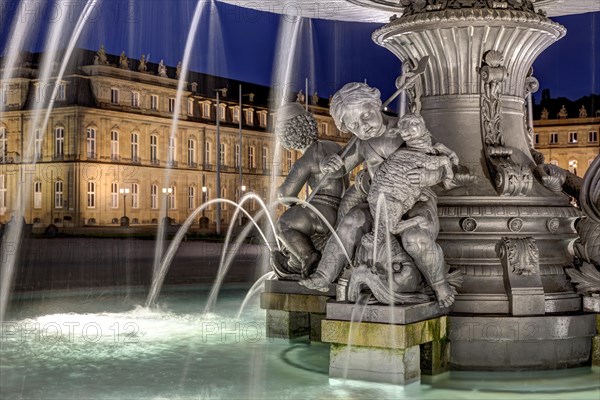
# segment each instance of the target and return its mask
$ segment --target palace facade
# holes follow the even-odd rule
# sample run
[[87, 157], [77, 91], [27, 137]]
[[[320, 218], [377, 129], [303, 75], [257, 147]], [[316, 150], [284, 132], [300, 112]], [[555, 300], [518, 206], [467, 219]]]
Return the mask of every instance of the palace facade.
[[[269, 108], [269, 87], [190, 72], [178, 103], [177, 92], [179, 69], [111, 56], [98, 58], [98, 53], [78, 49], [62, 80], [43, 88], [38, 78], [40, 54], [33, 54], [13, 73], [10, 81], [1, 82], [3, 109], [0, 120], [0, 222], [7, 222], [19, 207], [23, 210], [26, 223], [41, 226], [117, 226], [125, 212], [133, 225], [158, 224], [161, 210], [166, 206], [168, 218], [180, 224], [204, 201], [220, 197], [235, 201], [246, 191], [253, 191], [266, 201], [272, 186], [280, 184], [299, 154], [276, 148], [272, 128], [274, 114]], [[328, 112], [327, 101], [311, 95], [310, 108], [318, 122], [320, 137], [344, 144], [349, 137], [337, 130]], [[56, 86], [54, 104], [45, 132], [41, 130], [45, 110], [36, 118], [36, 108], [45, 107]], [[232, 206], [223, 205], [221, 222], [228, 225], [234, 211]], [[216, 194], [216, 163], [220, 162], [221, 192]], [[204, 214], [214, 226], [216, 207], [212, 205]], [[251, 212], [258, 210], [257, 201], [252, 201], [245, 208]], [[216, 147], [217, 118], [220, 126], [220, 148]], [[179, 117], [176, 132], [171, 133], [174, 114]], [[216, 89], [225, 89], [219, 91], [220, 105], [216, 105]], [[240, 108], [239, 95], [240, 84], [243, 102]], [[125, 196], [121, 190], [127, 188], [130, 192]], [[240, 119], [242, 139], [240, 144]]]

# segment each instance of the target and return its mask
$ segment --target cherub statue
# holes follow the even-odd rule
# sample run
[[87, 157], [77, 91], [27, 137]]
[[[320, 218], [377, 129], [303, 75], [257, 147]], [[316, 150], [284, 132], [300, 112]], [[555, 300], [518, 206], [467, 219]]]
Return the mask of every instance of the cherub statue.
[[564, 119], [568, 117], [568, 113], [564, 104], [563, 104], [560, 109], [558, 114], [557, 115], [558, 118], [560, 119]]
[[182, 71], [182, 65], [181, 61], [179, 61], [176, 67], [176, 78], [179, 79]]
[[542, 120], [547, 120], [549, 117], [549, 111], [544, 107], [541, 112], [541, 116], [540, 116]]
[[586, 118], [588, 114], [587, 115], [587, 111], [584, 105], [583, 104], [579, 110], [579, 118]]
[[297, 94], [296, 101], [302, 103], [304, 103], [305, 99], [305, 95], [301, 89]]
[[[291, 102], [280, 107], [277, 114], [276, 132], [283, 147], [289, 150], [297, 150], [304, 153], [293, 165], [283, 184], [278, 189], [278, 197], [296, 197], [307, 182], [312, 189], [326, 176], [319, 167], [320, 161], [327, 156], [338, 152], [341, 148], [337, 143], [326, 140], [317, 140], [317, 124], [311, 113], [305, 111], [299, 103]], [[314, 271], [320, 258], [320, 245], [329, 233], [327, 226], [309, 207], [294, 205], [279, 218], [276, 225], [278, 235], [285, 246], [284, 251], [274, 251], [271, 256], [272, 266], [280, 279], [297, 280], [308, 275]], [[345, 179], [339, 176], [329, 176], [321, 186], [318, 193], [310, 202], [325, 218], [331, 225], [335, 225], [338, 207], [346, 186]]]
[[119, 63], [120, 68], [123, 69], [129, 69], [129, 61], [127, 56], [126, 55], [125, 51], [123, 51], [120, 56]]
[[319, 96], [317, 91], [315, 91], [312, 96], [312, 103], [315, 105], [317, 105], [319, 100]]
[[[404, 146], [405, 142], [398, 126], [398, 119], [387, 115], [381, 112], [380, 91], [363, 83], [349, 83], [340, 89], [332, 99], [330, 112], [340, 132], [352, 132], [358, 139], [344, 160], [337, 154], [327, 157], [321, 164], [323, 171], [334, 171], [346, 174], [365, 161], [367, 165], [368, 174], [347, 191], [339, 208], [345, 213], [339, 216], [336, 231], [347, 253], [354, 259], [357, 250], [361, 244], [361, 238], [371, 232], [373, 227], [373, 219], [367, 197], [370, 190], [369, 177], [373, 179], [383, 162]], [[421, 216], [421, 222], [405, 230], [400, 238], [404, 249], [412, 259], [419, 271], [431, 271], [429, 275], [432, 286], [444, 281], [446, 271], [442, 249], [435, 241], [439, 228], [435, 198], [421, 196], [408, 213], [409, 218]], [[330, 238], [325, 247], [322, 258], [316, 271], [310, 277], [299, 282], [308, 288], [326, 291], [331, 283], [337, 279], [346, 264], [346, 259], [338, 243]], [[412, 185], [418, 185], [423, 188], [435, 185], [445, 180], [448, 168], [441, 166], [435, 169], [429, 169], [415, 166], [412, 170], [406, 171], [405, 176]], [[442, 284], [437, 287], [436, 296], [441, 305], [450, 305], [454, 299], [452, 290], [449, 286]], [[450, 159], [455, 159], [456, 155], [451, 152], [446, 156]]]
[[[100, 48], [97, 53], [97, 64], [102, 65], [109, 65], [109, 63], [106, 54], [105, 48], [103, 44], [101, 44]], [[95, 62], [96, 64], [96, 59]]]
[[138, 67], [138, 71], [143, 73], [147, 72], [147, 65], [146, 58], [144, 54], [143, 53], [140, 59]]
[[159, 61], [158, 71], [158, 75], [161, 77], [168, 77], [167, 73], [167, 69], [164, 63], [164, 60], [161, 59], [160, 63]]

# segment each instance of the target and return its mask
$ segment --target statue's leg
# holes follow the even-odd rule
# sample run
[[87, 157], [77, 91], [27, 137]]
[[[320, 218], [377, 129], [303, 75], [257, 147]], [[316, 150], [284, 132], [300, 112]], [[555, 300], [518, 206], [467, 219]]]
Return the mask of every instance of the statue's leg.
[[[336, 280], [343, 268], [347, 265], [347, 259], [336, 237], [333, 234], [329, 239], [323, 251], [322, 258], [316, 271], [307, 279], [301, 280], [300, 284], [309, 288], [323, 291], [327, 291], [330, 283]], [[367, 202], [351, 209], [339, 223], [336, 233], [343, 245], [348, 255], [352, 259], [357, 248], [360, 245], [362, 236], [371, 231], [372, 227], [372, 219]]]
[[293, 206], [280, 217], [276, 224], [276, 228], [280, 239], [288, 250], [291, 253], [301, 261], [305, 260], [317, 252], [312, 243], [310, 236], [315, 233], [316, 229], [314, 221], [315, 215], [310, 209], [299, 206]]
[[347, 213], [355, 207], [367, 201], [367, 195], [357, 188], [356, 185], [352, 185], [344, 194], [342, 200], [338, 209], [337, 222], [339, 224]]
[[425, 218], [429, 222], [427, 228], [420, 226], [415, 226], [404, 231], [401, 237], [403, 246], [406, 252], [412, 257], [415, 264], [435, 292], [439, 305], [443, 307], [449, 307], [454, 301], [454, 292], [446, 280], [446, 265], [441, 247], [435, 242], [439, 229], [435, 203], [431, 200], [427, 202], [418, 202], [409, 214], [410, 218], [419, 215]]

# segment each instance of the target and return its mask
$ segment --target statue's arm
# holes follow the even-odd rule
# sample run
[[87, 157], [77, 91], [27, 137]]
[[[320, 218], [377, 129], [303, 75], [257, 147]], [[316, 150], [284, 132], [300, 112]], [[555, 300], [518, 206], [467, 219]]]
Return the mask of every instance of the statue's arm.
[[295, 197], [298, 195], [302, 188], [309, 178], [311, 173], [311, 168], [310, 161], [305, 154], [294, 163], [283, 183], [277, 190], [278, 197]]

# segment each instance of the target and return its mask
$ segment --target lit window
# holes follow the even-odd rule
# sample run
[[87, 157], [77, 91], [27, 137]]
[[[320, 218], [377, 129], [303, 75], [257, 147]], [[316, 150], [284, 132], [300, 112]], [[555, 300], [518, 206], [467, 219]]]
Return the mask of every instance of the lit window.
[[254, 109], [252, 108], [247, 108], [249, 109], [245, 109], [244, 112], [245, 121], [247, 125], [254, 125], [254, 118], [253, 120], [254, 113]]
[[319, 133], [322, 135], [328, 135], [329, 126], [327, 122], [320, 122], [319, 127]]
[[118, 160], [119, 154], [119, 135], [118, 131], [112, 129], [111, 134], [111, 159], [114, 160]]
[[211, 160], [211, 146], [210, 142], [206, 141], [205, 144], [205, 154], [204, 161], [206, 164], [210, 164]]
[[41, 129], [36, 129], [35, 132], [35, 156], [36, 160], [41, 158], [42, 156], [42, 146], [43, 140], [42, 133]]
[[57, 180], [54, 184], [54, 207], [58, 209], [64, 208], [63, 207], [64, 202], [63, 195], [63, 181], [61, 180]]
[[112, 183], [111, 184], [111, 200], [110, 204], [111, 208], [118, 208], [118, 198], [119, 196], [118, 183], [114, 182]]
[[268, 148], [267, 146], [263, 146], [262, 149], [262, 168], [263, 170], [267, 170], [268, 168]]
[[191, 139], [188, 139], [188, 165], [193, 166], [196, 162], [196, 144], [195, 140]]
[[151, 187], [150, 193], [151, 193], [150, 205], [151, 209], [157, 209], [158, 207], [158, 187], [156, 184], [152, 184]]
[[202, 117], [205, 118], [210, 118], [211, 116], [211, 112], [210, 105], [211, 105], [210, 101], [206, 101], [202, 102]]
[[188, 189], [188, 209], [192, 210], [196, 208], [196, 188], [193, 186], [189, 186]]
[[86, 132], [87, 140], [87, 157], [90, 158], [95, 158], [96, 150], [96, 129], [94, 128], [88, 128]]
[[551, 160], [550, 163], [552, 165], [559, 166], [559, 162], [556, 160]]
[[226, 155], [226, 145], [222, 143], [220, 143], [219, 161], [221, 165], [225, 165]]
[[240, 146], [241, 145], [237, 144], [236, 143], [235, 148], [235, 167], [238, 168], [239, 168], [241, 164], [240, 155], [241, 157]]
[[191, 98], [188, 99], [188, 104], [187, 111], [188, 115], [193, 115], [194, 113], [194, 100]]
[[569, 132], [569, 143], [577, 143], [577, 132]]
[[4, 214], [6, 207], [7, 194], [6, 181], [6, 176], [4, 175], [0, 175], [0, 215]]
[[168, 196], [169, 208], [172, 209], [176, 209], [176, 187], [175, 185], [171, 185], [171, 192]]
[[120, 90], [113, 88], [111, 90], [111, 103], [114, 104], [119, 104], [119, 91]]
[[151, 110], [158, 110], [158, 105], [159, 99], [157, 95], [151, 95], [151, 99], [150, 97], [151, 102], [150, 106]]
[[139, 160], [139, 137], [138, 133], [132, 133], [131, 136], [131, 156], [132, 162], [138, 162]]
[[292, 153], [290, 150], [286, 150], [286, 163], [288, 172], [290, 169], [291, 171], [293, 161], [292, 158]]
[[66, 99], [66, 85], [63, 83], [59, 83], [57, 84], [58, 86], [57, 90], [56, 99], [57, 101], [61, 101]]
[[575, 175], [577, 175], [577, 170], [578, 164], [577, 160], [569, 160], [569, 164], [568, 162], [569, 168], [569, 172], [570, 172]]
[[558, 143], [558, 133], [550, 133], [550, 144], [554, 144]]
[[95, 208], [96, 204], [96, 183], [93, 181], [88, 181], [87, 184], [87, 207], [90, 208]]
[[132, 107], [134, 107], [139, 108], [140, 102], [140, 94], [137, 92], [132, 92]]
[[139, 208], [139, 186], [137, 183], [133, 183], [131, 188], [131, 192], [132, 208]]
[[42, 207], [42, 182], [36, 180], [34, 183], [34, 208], [37, 209], [41, 209]]
[[55, 128], [55, 139], [54, 154], [56, 158], [62, 158], [64, 155], [64, 127], [59, 127]]
[[248, 162], [249, 168], [254, 169], [256, 168], [255, 159], [255, 147], [253, 146], [249, 146], [248, 151]]
[[176, 138], [174, 137], [169, 137], [168, 156], [168, 160], [166, 161], [171, 164], [175, 162]]
[[151, 163], [155, 164], [158, 160], [157, 155], [157, 147], [158, 137], [155, 135], [151, 135], [150, 138], [150, 159]]
[[588, 134], [588, 142], [597, 142], [598, 140], [598, 132], [596, 131], [590, 131]]

